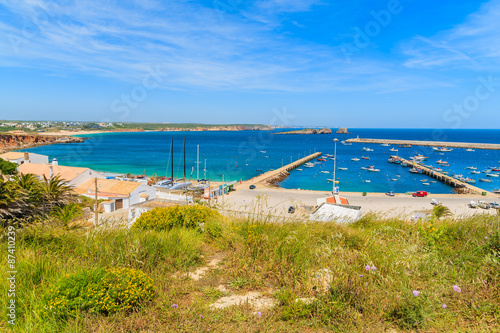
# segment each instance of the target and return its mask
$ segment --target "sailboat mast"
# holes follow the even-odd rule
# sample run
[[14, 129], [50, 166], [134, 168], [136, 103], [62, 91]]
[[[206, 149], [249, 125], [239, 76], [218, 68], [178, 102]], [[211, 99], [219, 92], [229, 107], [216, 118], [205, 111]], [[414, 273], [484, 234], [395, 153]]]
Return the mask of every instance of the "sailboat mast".
[[184, 183], [186, 180], [186, 138], [184, 138]]
[[174, 181], [174, 175], [173, 164], [174, 160], [173, 155], [173, 137], [171, 140], [171, 173], [172, 185]]
[[197, 145], [197, 180], [199, 180], [199, 145]]

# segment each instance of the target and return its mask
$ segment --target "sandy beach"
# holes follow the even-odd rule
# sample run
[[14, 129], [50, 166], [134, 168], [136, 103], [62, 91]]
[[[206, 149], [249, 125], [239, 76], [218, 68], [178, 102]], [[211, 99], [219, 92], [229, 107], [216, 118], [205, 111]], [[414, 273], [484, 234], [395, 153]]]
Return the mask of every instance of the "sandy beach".
[[[374, 213], [380, 216], [389, 218], [396, 217], [409, 218], [416, 211], [432, 210], [431, 199], [436, 199], [451, 210], [455, 217], [479, 214], [496, 214], [496, 210], [492, 209], [486, 210], [478, 208], [474, 209], [469, 208], [468, 204], [471, 200], [476, 201], [483, 200], [489, 202], [500, 202], [500, 196], [484, 198], [480, 195], [434, 194], [421, 198], [403, 194], [396, 194], [393, 198], [381, 193], [369, 193], [365, 196], [360, 193], [346, 192], [339, 195], [348, 199], [350, 204], [362, 206], [363, 214]], [[252, 190], [238, 186], [236, 191], [232, 192], [224, 197], [224, 206], [230, 210], [255, 213], [260, 212], [265, 214], [280, 215], [286, 214], [289, 206], [299, 207], [304, 206], [314, 207], [318, 198], [331, 196], [331, 192], [274, 188], [259, 186]]]

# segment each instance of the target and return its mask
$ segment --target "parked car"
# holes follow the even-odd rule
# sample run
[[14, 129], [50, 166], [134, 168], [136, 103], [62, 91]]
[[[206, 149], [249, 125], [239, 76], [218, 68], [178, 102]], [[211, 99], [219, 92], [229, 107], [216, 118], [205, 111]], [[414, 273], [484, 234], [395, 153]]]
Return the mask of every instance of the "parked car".
[[431, 205], [436, 205], [434, 206], [441, 205], [441, 202], [436, 199], [431, 199]]
[[500, 204], [496, 202], [493, 202], [489, 204], [491, 208], [496, 209], [500, 209]]
[[425, 191], [418, 191], [416, 192], [415, 192], [411, 195], [414, 197], [425, 197], [429, 194]]
[[385, 193], [387, 196], [395, 196], [395, 193], [393, 191], [389, 191]]
[[251, 185], [250, 184], [249, 189], [254, 189], [257, 187], [255, 185]]
[[469, 203], [469, 207], [474, 209], [477, 208], [477, 203], [474, 201], [470, 201]]
[[295, 210], [294, 206], [290, 206], [288, 210], [288, 214], [289, 213], [293, 214], [295, 211]]
[[490, 207], [491, 206], [487, 203], [483, 201], [479, 201], [478, 204], [479, 207], [485, 209], [489, 209]]

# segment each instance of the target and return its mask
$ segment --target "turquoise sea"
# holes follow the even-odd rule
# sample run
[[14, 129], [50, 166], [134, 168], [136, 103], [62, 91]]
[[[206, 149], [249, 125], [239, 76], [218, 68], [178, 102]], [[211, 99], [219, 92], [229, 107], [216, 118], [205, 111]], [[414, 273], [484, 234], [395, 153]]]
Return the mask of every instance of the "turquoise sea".
[[[334, 154], [334, 138], [341, 140], [355, 137], [368, 138], [488, 143], [500, 143], [500, 130], [444, 130], [422, 129], [348, 129], [353, 134], [303, 135], [271, 135], [283, 129], [272, 132], [264, 131], [219, 132], [157, 132], [111, 133], [87, 135], [89, 139], [84, 143], [48, 145], [25, 150], [50, 156], [50, 160], [56, 157], [61, 165], [88, 167], [100, 171], [115, 173], [125, 173], [170, 176], [170, 141], [174, 139], [174, 173], [176, 178], [183, 177], [183, 139], [186, 138], [186, 160], [187, 178], [197, 179], [196, 151], [199, 145], [199, 178], [204, 178], [206, 165], [206, 178], [221, 181], [223, 176], [226, 181], [248, 179], [261, 173], [281, 166], [316, 151], [325, 154]], [[349, 169], [336, 173], [341, 191], [385, 192], [391, 190], [397, 192], [424, 190], [434, 193], [453, 193], [451, 188], [438, 182], [423, 187], [421, 180], [429, 177], [409, 173], [408, 169], [386, 162], [390, 155], [396, 154], [387, 147], [376, 144], [354, 144], [346, 147], [338, 142], [337, 147], [337, 166]], [[435, 152], [429, 147], [416, 147], [410, 148], [399, 148], [398, 155], [407, 159], [417, 153], [430, 157], [425, 163], [438, 166], [435, 162], [440, 159], [448, 161], [450, 166], [445, 169], [474, 179], [487, 178], [484, 173], [475, 176], [465, 167], [474, 165], [479, 171], [500, 165], [500, 150], [478, 150], [471, 152], [457, 148], [450, 152], [442, 153]], [[326, 179], [331, 179], [334, 160], [328, 160], [311, 168], [302, 168], [303, 172], [295, 170], [279, 185], [285, 188], [296, 188], [316, 190], [330, 190], [333, 184]], [[491, 191], [500, 187], [500, 178], [493, 178], [491, 183], [477, 182], [477, 186]], [[372, 165], [381, 172], [368, 172], [360, 168]], [[372, 152], [363, 151], [363, 147], [373, 148]], [[353, 157], [361, 158], [358, 162], [351, 161]], [[362, 156], [370, 157], [363, 161]]]

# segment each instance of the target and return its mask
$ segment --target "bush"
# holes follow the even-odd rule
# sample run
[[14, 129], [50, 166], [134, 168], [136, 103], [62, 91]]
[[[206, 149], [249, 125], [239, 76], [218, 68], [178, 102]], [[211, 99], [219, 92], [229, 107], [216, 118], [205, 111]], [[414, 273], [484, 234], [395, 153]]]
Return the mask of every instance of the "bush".
[[136, 308], [153, 297], [154, 293], [154, 289], [153, 280], [141, 271], [127, 268], [112, 268], [108, 269], [85, 270], [71, 275], [67, 275], [61, 279], [54, 285], [50, 287], [48, 291], [43, 297], [42, 303], [43, 307], [42, 312], [46, 315], [52, 314], [58, 316], [75, 316], [78, 311], [86, 311], [92, 313], [98, 313], [109, 314], [121, 311], [127, 311]]
[[169, 230], [175, 227], [180, 227], [193, 228], [200, 227], [209, 220], [211, 219], [220, 217], [220, 215], [216, 210], [200, 205], [196, 205], [192, 206], [175, 206], [163, 208], [156, 208], [142, 214], [133, 225], [133, 228], [137, 229], [162, 230]]

